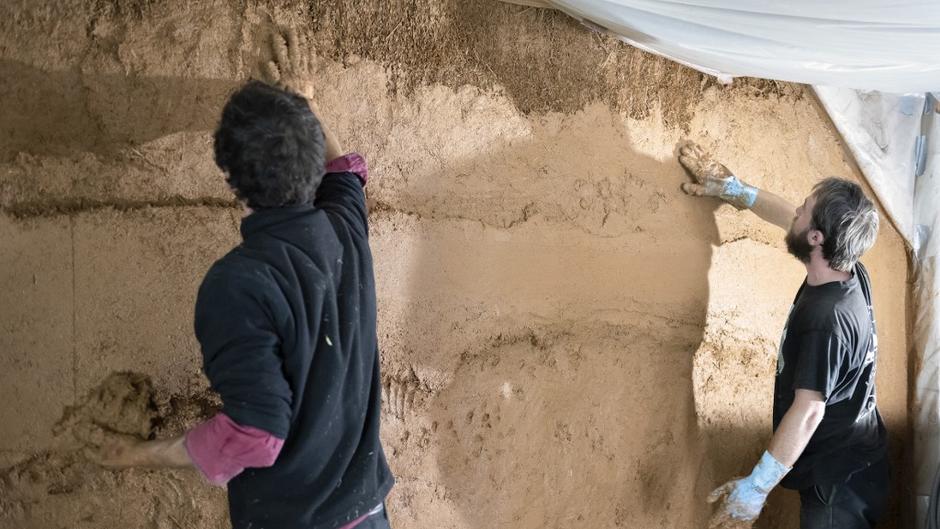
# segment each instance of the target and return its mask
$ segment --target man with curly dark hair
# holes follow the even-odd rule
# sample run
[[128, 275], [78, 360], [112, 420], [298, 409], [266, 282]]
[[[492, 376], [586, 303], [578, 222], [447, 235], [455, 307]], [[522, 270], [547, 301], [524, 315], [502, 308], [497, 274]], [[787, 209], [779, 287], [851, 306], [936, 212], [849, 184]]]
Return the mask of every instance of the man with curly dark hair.
[[248, 212], [241, 224], [242, 242], [212, 266], [200, 286], [195, 313], [195, 330], [202, 349], [206, 376], [223, 401], [221, 412], [177, 438], [144, 442], [110, 435], [96, 453], [100, 463], [112, 467], [196, 467], [212, 484], [227, 484], [232, 524], [235, 529], [387, 529], [389, 525], [383, 502], [394, 482], [379, 439], [381, 396], [376, 325], [376, 298], [364, 190], [368, 176], [365, 161], [357, 154], [342, 155], [341, 145], [311, 110], [309, 80], [310, 58], [297, 34], [291, 31], [286, 40], [278, 34], [274, 39], [274, 60], [265, 66], [269, 84], [252, 80], [236, 92], [225, 106], [215, 138], [215, 160]]
[[214, 139], [215, 160], [235, 194], [252, 210], [309, 205], [314, 201], [316, 191], [322, 180], [326, 155], [322, 127], [303, 96], [259, 81], [250, 81], [233, 95], [225, 106]]

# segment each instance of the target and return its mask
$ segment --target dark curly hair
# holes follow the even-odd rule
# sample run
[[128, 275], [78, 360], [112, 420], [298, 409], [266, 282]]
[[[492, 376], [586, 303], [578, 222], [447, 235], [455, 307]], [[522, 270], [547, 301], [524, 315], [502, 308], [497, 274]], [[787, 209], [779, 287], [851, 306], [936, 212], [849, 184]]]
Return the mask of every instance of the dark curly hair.
[[318, 187], [324, 174], [325, 150], [321, 125], [303, 96], [257, 81], [250, 81], [230, 97], [223, 110], [220, 122], [214, 136], [214, 155], [216, 164], [225, 172], [227, 181], [237, 196], [253, 209], [312, 204]]

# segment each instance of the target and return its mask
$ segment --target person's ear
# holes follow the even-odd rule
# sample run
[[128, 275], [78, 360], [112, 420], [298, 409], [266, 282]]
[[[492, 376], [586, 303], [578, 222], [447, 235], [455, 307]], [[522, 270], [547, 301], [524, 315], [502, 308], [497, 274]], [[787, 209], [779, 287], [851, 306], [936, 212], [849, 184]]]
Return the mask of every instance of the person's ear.
[[820, 246], [824, 243], [825, 239], [824, 234], [819, 230], [811, 229], [807, 231], [807, 242], [812, 246]]

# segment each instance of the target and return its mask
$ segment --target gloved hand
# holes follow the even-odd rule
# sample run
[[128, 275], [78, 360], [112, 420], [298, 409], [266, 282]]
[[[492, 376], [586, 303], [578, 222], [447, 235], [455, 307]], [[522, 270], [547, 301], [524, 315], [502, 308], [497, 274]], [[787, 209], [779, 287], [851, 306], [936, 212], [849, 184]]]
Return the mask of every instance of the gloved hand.
[[690, 172], [695, 179], [696, 183], [682, 183], [682, 189], [688, 194], [695, 196], [712, 196], [721, 198], [739, 209], [744, 209], [752, 207], [757, 197], [757, 189], [744, 183], [734, 176], [727, 167], [711, 158], [701, 147], [694, 143], [690, 143], [680, 148], [679, 163]]
[[722, 502], [711, 518], [709, 524], [709, 529], [742, 529], [751, 526], [757, 519], [771, 490], [780, 482], [790, 469], [775, 459], [769, 452], [765, 451], [761, 459], [749, 476], [732, 480], [713, 491], [708, 498], [708, 503], [715, 503], [723, 498]]

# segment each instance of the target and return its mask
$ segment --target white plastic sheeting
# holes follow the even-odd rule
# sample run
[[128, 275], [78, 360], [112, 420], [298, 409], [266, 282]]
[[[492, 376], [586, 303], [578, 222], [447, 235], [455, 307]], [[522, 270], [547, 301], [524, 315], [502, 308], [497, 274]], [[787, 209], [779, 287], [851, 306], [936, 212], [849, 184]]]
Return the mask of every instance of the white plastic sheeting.
[[924, 172], [916, 178], [914, 194], [914, 221], [920, 243], [918, 250], [914, 285], [914, 344], [919, 368], [916, 374], [913, 409], [914, 413], [914, 449], [915, 489], [917, 496], [917, 519], [919, 528], [926, 513], [930, 489], [935, 473], [940, 471], [940, 318], [940, 235], [940, 114], [933, 112], [925, 116], [927, 154]]
[[915, 235], [914, 222], [915, 154], [925, 102], [925, 94], [899, 95], [831, 87], [817, 86], [815, 92], [853, 155], [859, 167], [877, 194], [883, 206], [904, 238], [913, 247], [919, 246]]
[[936, 0], [838, 0], [834, 1], [792, 0], [774, 2], [751, 0], [507, 0], [517, 3], [554, 7], [595, 27], [606, 30], [638, 48], [661, 55], [727, 81], [734, 76], [750, 76], [811, 84], [901, 93], [930, 91], [940, 89], [940, 9]]

